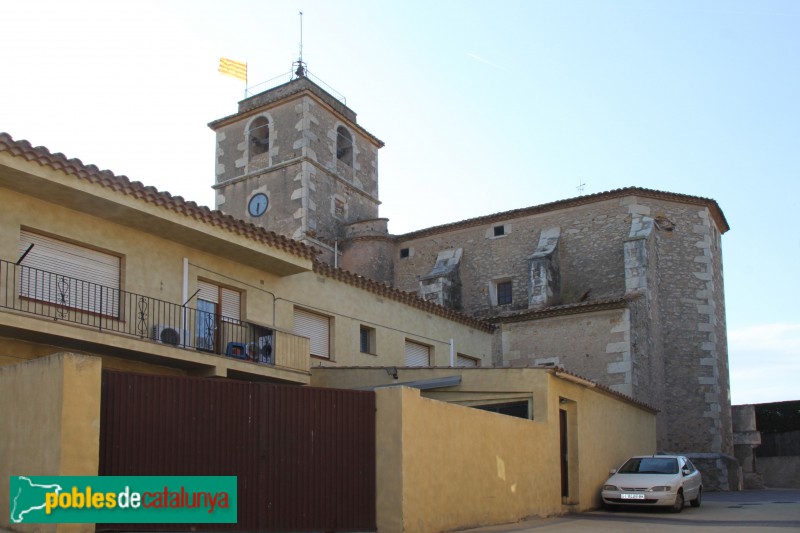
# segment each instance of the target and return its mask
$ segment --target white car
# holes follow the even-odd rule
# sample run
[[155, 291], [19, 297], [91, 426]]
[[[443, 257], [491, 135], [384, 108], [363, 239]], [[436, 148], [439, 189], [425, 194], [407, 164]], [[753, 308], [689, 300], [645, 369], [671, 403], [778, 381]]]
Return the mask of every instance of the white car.
[[603, 506], [611, 511], [618, 506], [637, 506], [641, 507], [662, 506], [668, 507], [671, 512], [680, 513], [687, 500], [693, 507], [700, 507], [702, 494], [702, 478], [700, 473], [686, 456], [655, 455], [651, 456], [637, 456], [629, 459], [618, 469], [610, 471], [612, 475], [603, 486], [602, 493]]

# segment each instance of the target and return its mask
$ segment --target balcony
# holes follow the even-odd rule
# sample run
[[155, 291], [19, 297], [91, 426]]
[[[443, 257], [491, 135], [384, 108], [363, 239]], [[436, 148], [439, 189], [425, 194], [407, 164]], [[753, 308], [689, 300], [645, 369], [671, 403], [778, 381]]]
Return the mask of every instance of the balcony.
[[[196, 359], [205, 359], [209, 354], [224, 359], [225, 365], [243, 373], [254, 372], [264, 375], [267, 369], [309, 372], [308, 340], [283, 331], [179, 304], [165, 301], [38, 269], [0, 260], [0, 310], [8, 310], [142, 341], [151, 346], [194, 352]], [[183, 362], [191, 362], [191, 357], [181, 357]]]

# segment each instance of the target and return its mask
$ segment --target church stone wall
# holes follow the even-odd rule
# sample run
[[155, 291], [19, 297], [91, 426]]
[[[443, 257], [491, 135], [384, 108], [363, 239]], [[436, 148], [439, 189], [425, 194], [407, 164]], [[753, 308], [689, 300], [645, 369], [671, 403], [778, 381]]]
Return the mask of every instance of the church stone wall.
[[[726, 341], [720, 232], [705, 205], [630, 195], [532, 215], [501, 217], [450, 230], [398, 236], [398, 249], [409, 248], [408, 257], [395, 259], [395, 284], [403, 290], [417, 291], [418, 281], [432, 266], [443, 249], [464, 248], [460, 268], [464, 311], [479, 317], [501, 319], [529, 308], [530, 259], [543, 233], [558, 227], [560, 231], [557, 247], [560, 288], [548, 306], [626, 297], [627, 326], [617, 331], [595, 331], [597, 324], [587, 324], [587, 314], [502, 324], [502, 356], [497, 361], [511, 366], [552, 362], [659, 408], [659, 448], [669, 451], [695, 450], [732, 454], [727, 346]], [[513, 301], [511, 305], [493, 306], [491, 286], [496, 280], [513, 280]], [[495, 238], [492, 227], [504, 224], [504, 235]]]
[[[560, 290], [551, 305], [575, 303], [588, 291], [592, 299], [618, 297], [624, 293], [625, 283], [622, 274], [624, 260], [622, 243], [629, 230], [629, 214], [619, 206], [619, 200], [609, 200], [583, 206], [496, 222], [489, 222], [471, 227], [419, 238], [399, 236], [398, 248], [412, 248], [413, 255], [405, 259], [397, 259], [395, 269], [395, 283], [398, 288], [411, 291], [418, 290], [418, 277], [433, 266], [440, 251], [450, 248], [464, 248], [460, 275], [464, 287], [462, 300], [465, 311], [479, 317], [486, 317], [509, 311], [528, 309], [528, 301], [530, 257], [536, 249], [542, 232], [555, 227], [561, 228], [558, 246], [560, 273]], [[513, 301], [511, 305], [493, 306], [490, 296], [490, 284], [497, 279], [510, 279], [513, 283]], [[494, 226], [503, 224], [510, 228], [506, 235], [494, 237], [491, 230]]]
[[621, 393], [632, 396], [631, 378], [626, 365], [630, 360], [630, 323], [628, 311], [623, 308], [576, 314], [570, 314], [502, 324], [503, 348], [505, 361], [511, 367], [548, 365], [561, 366], [584, 377], [598, 381]]
[[699, 449], [730, 454], [733, 452], [730, 410], [727, 343], [725, 335], [725, 314], [722, 282], [721, 243], [718, 229], [705, 208], [691, 205], [669, 204], [658, 204], [659, 216], [666, 218], [675, 228], [671, 231], [662, 231], [657, 234], [659, 270], [659, 313], [663, 338], [665, 369], [670, 383], [683, 383], [681, 387], [672, 386], [665, 389], [665, 416], [670, 424], [687, 424], [686, 420], [692, 420], [694, 426], [679, 434], [671, 434], [666, 444], [669, 449]]

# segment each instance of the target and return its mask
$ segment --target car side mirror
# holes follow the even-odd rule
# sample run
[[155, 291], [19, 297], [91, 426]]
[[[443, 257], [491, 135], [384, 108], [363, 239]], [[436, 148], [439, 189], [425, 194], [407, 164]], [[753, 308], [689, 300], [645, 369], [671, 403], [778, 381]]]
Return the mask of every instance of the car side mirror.
[[687, 476], [690, 475], [691, 472], [690, 471], [688, 468], [683, 468], [682, 471], [683, 476]]
[[616, 474], [617, 470], [615, 469], [611, 469], [609, 472], [611, 475]]

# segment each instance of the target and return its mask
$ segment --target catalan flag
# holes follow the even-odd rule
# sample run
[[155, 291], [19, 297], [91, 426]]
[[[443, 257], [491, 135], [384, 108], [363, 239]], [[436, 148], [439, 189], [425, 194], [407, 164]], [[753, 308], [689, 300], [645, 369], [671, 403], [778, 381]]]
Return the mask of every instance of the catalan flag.
[[247, 63], [237, 61], [225, 58], [220, 58], [220, 62], [218, 71], [223, 74], [235, 77], [244, 81], [247, 81]]

